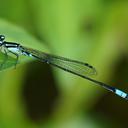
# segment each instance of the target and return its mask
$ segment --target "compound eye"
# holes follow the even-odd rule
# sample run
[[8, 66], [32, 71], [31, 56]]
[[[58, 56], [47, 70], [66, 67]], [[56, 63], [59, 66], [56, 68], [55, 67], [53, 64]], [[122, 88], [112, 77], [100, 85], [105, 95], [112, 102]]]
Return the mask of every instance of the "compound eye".
[[6, 38], [5, 37], [4, 35], [0, 35], [0, 41], [2, 41]]

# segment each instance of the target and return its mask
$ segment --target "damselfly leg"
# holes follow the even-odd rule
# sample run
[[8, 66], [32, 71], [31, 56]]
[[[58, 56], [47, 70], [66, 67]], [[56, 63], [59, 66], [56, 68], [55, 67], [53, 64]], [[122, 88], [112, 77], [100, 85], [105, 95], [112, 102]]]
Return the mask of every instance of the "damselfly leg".
[[15, 55], [16, 59], [14, 66], [15, 70], [16, 68], [17, 63], [18, 65], [19, 55], [18, 54], [13, 52], [9, 51], [11, 54]]
[[2, 69], [8, 60], [8, 56], [10, 56], [7, 54], [11, 54], [10, 53], [16, 57], [16, 60], [14, 64], [14, 68], [16, 69], [16, 65], [18, 64], [19, 55], [11, 51], [10, 51], [6, 48], [3, 49], [4, 54], [4, 58], [2, 63], [0, 65], [0, 71]]
[[6, 63], [6, 62], [8, 59], [8, 50], [4, 48], [3, 50], [4, 54], [4, 58], [2, 63], [0, 65], [0, 71]]

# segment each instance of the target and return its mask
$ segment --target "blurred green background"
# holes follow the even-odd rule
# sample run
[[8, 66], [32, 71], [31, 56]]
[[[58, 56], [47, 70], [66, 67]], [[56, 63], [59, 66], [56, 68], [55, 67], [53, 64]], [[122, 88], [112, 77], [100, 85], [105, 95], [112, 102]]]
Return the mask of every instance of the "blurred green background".
[[[17, 42], [25, 46], [58, 55], [86, 62], [92, 65], [97, 69], [98, 75], [93, 78], [99, 80], [128, 92], [127, 86], [128, 82], [127, 76], [128, 72], [128, 18], [128, 0], [49, 0], [0, 0], [0, 33], [5, 35], [7, 41]], [[10, 57], [4, 68], [7, 69], [0, 72], [0, 128], [109, 128], [123, 128], [128, 126], [128, 122], [127, 120], [128, 114], [127, 109], [128, 105], [127, 101], [86, 80], [52, 67], [46, 64], [30, 59], [27, 57], [21, 57], [18, 65], [16, 69], [14, 69], [14, 58]], [[4, 55], [0, 52], [0, 62], [2, 62]]]

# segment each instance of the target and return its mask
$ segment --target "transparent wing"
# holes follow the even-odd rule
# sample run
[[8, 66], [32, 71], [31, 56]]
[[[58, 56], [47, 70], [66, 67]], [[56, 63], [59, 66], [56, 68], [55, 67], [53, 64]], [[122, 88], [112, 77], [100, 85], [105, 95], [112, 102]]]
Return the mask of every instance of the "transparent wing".
[[46, 53], [36, 50], [29, 48], [23, 47], [23, 51], [30, 53], [31, 55], [32, 56], [40, 60], [41, 61], [45, 62], [52, 65], [62, 69], [68, 72], [70, 72], [74, 74], [82, 76], [93, 75], [97, 74], [95, 68], [87, 63], [85, 63], [78, 61], [62, 57]]

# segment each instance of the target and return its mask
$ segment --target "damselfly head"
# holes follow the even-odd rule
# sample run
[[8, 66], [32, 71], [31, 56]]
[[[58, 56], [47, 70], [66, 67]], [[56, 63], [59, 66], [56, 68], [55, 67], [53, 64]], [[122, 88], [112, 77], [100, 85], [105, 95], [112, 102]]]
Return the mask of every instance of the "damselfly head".
[[0, 35], [0, 45], [1, 47], [5, 38], [5, 36], [4, 35]]
[[0, 41], [4, 41], [5, 37], [4, 35], [0, 35]]

